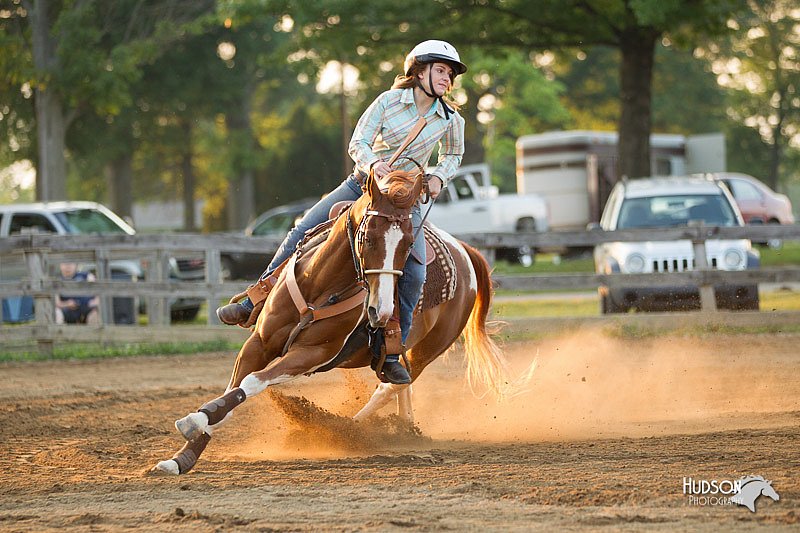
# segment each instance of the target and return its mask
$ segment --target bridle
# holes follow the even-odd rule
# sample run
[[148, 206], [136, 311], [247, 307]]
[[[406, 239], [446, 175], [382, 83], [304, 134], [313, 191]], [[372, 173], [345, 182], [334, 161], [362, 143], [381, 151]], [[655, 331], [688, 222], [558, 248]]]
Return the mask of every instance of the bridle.
[[[406, 221], [411, 221], [412, 216], [411, 213], [401, 215], [385, 213], [374, 208], [371, 199], [370, 204], [365, 211], [364, 215], [359, 223], [358, 227], [354, 231], [351, 217], [348, 214], [347, 224], [348, 234], [350, 241], [352, 255], [356, 272], [356, 278], [358, 282], [366, 282], [365, 276], [371, 274], [389, 274], [399, 277], [403, 275], [403, 271], [396, 269], [364, 269], [361, 258], [363, 257], [363, 249], [366, 238], [366, 229], [368, 221], [371, 217], [380, 217], [385, 219], [395, 228], [400, 229], [402, 223]], [[397, 158], [400, 159], [408, 159], [416, 165], [420, 171], [424, 176], [424, 169], [419, 163], [412, 158], [408, 157]], [[375, 179], [371, 175], [368, 179]]]
[[380, 217], [384, 218], [391, 223], [393, 227], [399, 229], [401, 225], [404, 221], [411, 221], [411, 214], [400, 215], [384, 213], [374, 209], [372, 209], [371, 203], [354, 232], [353, 233], [352, 220], [348, 216], [348, 234], [351, 235], [351, 250], [353, 257], [356, 270], [356, 276], [358, 281], [365, 281], [365, 276], [369, 274], [391, 274], [399, 277], [403, 275], [403, 271], [395, 269], [364, 269], [361, 258], [363, 257], [363, 249], [366, 237], [366, 225], [370, 217]]

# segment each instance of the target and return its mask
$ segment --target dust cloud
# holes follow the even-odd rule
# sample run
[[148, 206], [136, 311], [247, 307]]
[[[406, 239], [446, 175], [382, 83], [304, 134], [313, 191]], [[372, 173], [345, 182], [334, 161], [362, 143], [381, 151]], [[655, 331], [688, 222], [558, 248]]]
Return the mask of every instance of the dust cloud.
[[524, 392], [500, 404], [493, 397], [476, 397], [464, 383], [464, 353], [457, 348], [430, 365], [412, 387], [416, 428], [407, 428], [392, 415], [396, 409], [394, 401], [381, 412], [382, 418], [367, 426], [348, 420], [367, 402], [377, 382], [368, 369], [340, 371], [301, 379], [281, 387], [280, 394], [257, 396], [236, 425], [246, 427], [233, 451], [237, 459], [275, 460], [345, 456], [412, 449], [451, 442], [525, 442], [649, 436], [747, 428], [776, 423], [775, 417], [790, 417], [785, 424], [796, 424], [796, 412], [800, 410], [800, 377], [789, 371], [796, 360], [763, 352], [768, 342], [755, 336], [715, 335], [711, 338], [668, 336], [632, 340], [614, 337], [597, 328], [587, 328], [570, 334], [534, 342], [510, 343], [503, 349], [514, 372], [521, 375], [535, 359], [538, 367]]

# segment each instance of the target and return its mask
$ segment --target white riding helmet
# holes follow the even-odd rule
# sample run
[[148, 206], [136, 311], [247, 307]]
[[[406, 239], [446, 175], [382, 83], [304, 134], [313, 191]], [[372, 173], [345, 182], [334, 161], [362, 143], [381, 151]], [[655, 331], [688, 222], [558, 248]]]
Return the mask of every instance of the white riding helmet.
[[404, 71], [405, 75], [409, 75], [409, 70], [414, 58], [423, 63], [430, 63], [440, 61], [449, 64], [454, 70], [456, 75], [460, 75], [467, 71], [467, 66], [460, 61], [460, 57], [455, 47], [445, 41], [437, 40], [427, 40], [416, 45], [405, 58], [404, 67]]

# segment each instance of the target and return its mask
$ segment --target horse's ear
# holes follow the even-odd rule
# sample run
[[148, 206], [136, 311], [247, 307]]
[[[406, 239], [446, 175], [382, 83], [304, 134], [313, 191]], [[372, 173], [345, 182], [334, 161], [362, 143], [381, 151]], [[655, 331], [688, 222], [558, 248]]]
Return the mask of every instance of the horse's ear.
[[371, 171], [367, 180], [366, 189], [371, 198], [375, 199], [380, 197], [381, 194], [379, 186], [373, 170], [369, 170]]

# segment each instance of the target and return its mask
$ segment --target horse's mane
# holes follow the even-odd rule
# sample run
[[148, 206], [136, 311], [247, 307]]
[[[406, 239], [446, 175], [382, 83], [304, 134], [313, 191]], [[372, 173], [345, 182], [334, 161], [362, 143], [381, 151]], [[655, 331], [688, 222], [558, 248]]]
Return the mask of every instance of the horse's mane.
[[402, 209], [407, 209], [411, 207], [418, 198], [414, 193], [415, 178], [418, 173], [400, 170], [396, 170], [386, 175], [381, 181], [380, 185], [383, 195], [396, 207]]

